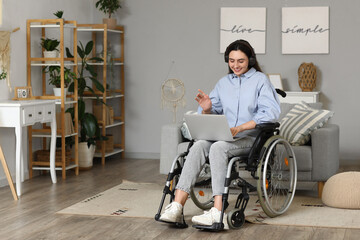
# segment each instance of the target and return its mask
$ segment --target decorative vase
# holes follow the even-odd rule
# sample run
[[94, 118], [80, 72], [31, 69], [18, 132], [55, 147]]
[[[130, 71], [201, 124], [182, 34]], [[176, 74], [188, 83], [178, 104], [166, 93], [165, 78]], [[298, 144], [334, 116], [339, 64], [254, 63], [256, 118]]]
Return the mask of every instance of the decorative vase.
[[303, 63], [299, 66], [298, 73], [298, 81], [299, 85], [303, 92], [308, 92], [313, 90], [316, 86], [316, 79], [317, 77], [316, 68], [313, 63]]
[[107, 24], [107, 28], [110, 29], [115, 29], [117, 24], [117, 22], [115, 18], [103, 18], [103, 23], [106, 24]]
[[93, 159], [95, 151], [95, 145], [90, 145], [90, 147], [89, 148], [87, 142], [80, 142], [78, 145], [78, 150], [79, 168], [83, 170], [84, 170], [92, 168], [93, 164]]
[[[44, 54], [44, 58], [57, 58], [58, 56], [58, 52], [56, 50], [52, 51], [46, 51], [46, 50], [42, 53]], [[51, 63], [49, 64], [54, 63], [59, 63], [56, 61], [46, 61], [46, 63]]]
[[[61, 88], [53, 88], [54, 94], [56, 96], [61, 96]], [[68, 88], [64, 88], [64, 95], [66, 99], [66, 96]]]

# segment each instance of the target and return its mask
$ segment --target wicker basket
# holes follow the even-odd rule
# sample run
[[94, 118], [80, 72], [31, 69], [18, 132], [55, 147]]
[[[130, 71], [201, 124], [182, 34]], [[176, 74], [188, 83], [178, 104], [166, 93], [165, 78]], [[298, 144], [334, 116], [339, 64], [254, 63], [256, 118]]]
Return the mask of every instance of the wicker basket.
[[[109, 139], [107, 140], [105, 140], [105, 152], [110, 152], [114, 151], [114, 144], [113, 135], [107, 135], [105, 136]], [[101, 152], [102, 142], [103, 141], [96, 141], [96, 148], [95, 152]]]
[[[50, 156], [50, 151], [48, 150], [39, 150], [35, 152], [35, 156], [37, 161], [42, 162], [49, 162]], [[65, 155], [65, 164], [68, 165], [70, 164], [72, 158], [71, 154], [71, 150], [66, 150]], [[55, 162], [60, 162], [62, 161], [61, 156], [62, 153], [61, 150], [56, 150], [55, 158]]]
[[308, 92], [313, 90], [316, 86], [316, 79], [317, 77], [316, 68], [313, 63], [302, 63], [299, 68], [298, 71], [298, 79], [299, 85], [303, 92]]

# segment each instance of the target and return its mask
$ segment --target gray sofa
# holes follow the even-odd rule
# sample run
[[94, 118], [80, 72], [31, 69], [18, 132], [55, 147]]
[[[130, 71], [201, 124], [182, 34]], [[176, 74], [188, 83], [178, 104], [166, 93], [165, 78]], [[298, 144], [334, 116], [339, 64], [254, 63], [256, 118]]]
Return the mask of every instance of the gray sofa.
[[[293, 146], [297, 162], [298, 172], [298, 181], [313, 182], [318, 182], [318, 191], [320, 198], [325, 181], [335, 174], [336, 174], [339, 168], [339, 126], [335, 124], [326, 124], [325, 126], [312, 132], [311, 136], [311, 140], [309, 144], [301, 146]], [[168, 124], [163, 126], [161, 132], [160, 172], [160, 173], [165, 174], [169, 172], [172, 163], [177, 154], [187, 151], [188, 140], [183, 137], [181, 131], [181, 123], [176, 124]], [[285, 103], [281, 103], [281, 113], [279, 121], [290, 111], [294, 104]], [[321, 109], [322, 105], [321, 103], [309, 103], [310, 106], [316, 109]]]

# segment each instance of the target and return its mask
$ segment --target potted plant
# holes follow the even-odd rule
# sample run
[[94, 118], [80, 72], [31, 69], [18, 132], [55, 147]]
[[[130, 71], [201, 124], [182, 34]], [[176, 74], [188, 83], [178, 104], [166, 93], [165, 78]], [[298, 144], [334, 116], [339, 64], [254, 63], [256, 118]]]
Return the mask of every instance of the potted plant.
[[[92, 165], [93, 158], [95, 150], [95, 144], [96, 140], [106, 140], [106, 137], [101, 136], [99, 127], [98, 122], [96, 118], [92, 113], [86, 112], [85, 107], [84, 94], [86, 90], [89, 91], [96, 96], [94, 89], [87, 84], [87, 80], [92, 82], [100, 92], [104, 92], [104, 88], [102, 84], [96, 79], [97, 74], [92, 65], [89, 64], [89, 61], [98, 61], [96, 62], [104, 61], [100, 58], [96, 57], [91, 58], [89, 56], [93, 48], [93, 41], [89, 41], [84, 48], [81, 42], [77, 48], [78, 54], [81, 60], [78, 71], [78, 76], [76, 80], [78, 84], [78, 117], [80, 130], [79, 153], [79, 168], [90, 168]], [[74, 82], [72, 82], [69, 87], [69, 91], [74, 92]], [[70, 108], [66, 111], [71, 113], [74, 120], [74, 108]], [[66, 48], [66, 52], [68, 57], [73, 57], [70, 52], [68, 48]], [[86, 75], [87, 72], [90, 75]]]
[[[65, 25], [65, 20], [66, 19], [62, 18], [64, 11], [62, 10], [60, 10], [52, 14], [54, 15], [59, 19], [63, 19]], [[58, 22], [57, 24], [59, 24]]]
[[109, 29], [115, 29], [116, 25], [116, 20], [115, 18], [111, 18], [112, 14], [116, 12], [121, 6], [119, 0], [98, 0], [96, 3], [95, 7], [100, 9], [98, 10], [105, 12], [103, 13], [108, 14], [109, 18], [103, 18], [103, 23], [106, 24]]
[[[43, 69], [44, 73], [49, 73], [49, 85], [53, 85], [54, 86], [53, 90], [55, 96], [61, 96], [61, 73], [60, 75], [61, 70], [60, 66], [48, 66]], [[73, 80], [76, 79], [76, 74], [69, 69], [65, 67], [64, 68], [64, 94], [66, 97], [68, 87]]]
[[[57, 58], [58, 54], [58, 50], [57, 47], [59, 46], [60, 42], [56, 39], [45, 38], [41, 38], [41, 45], [44, 50], [44, 57], [47, 58]], [[46, 61], [49, 63], [56, 63], [56, 61]]]

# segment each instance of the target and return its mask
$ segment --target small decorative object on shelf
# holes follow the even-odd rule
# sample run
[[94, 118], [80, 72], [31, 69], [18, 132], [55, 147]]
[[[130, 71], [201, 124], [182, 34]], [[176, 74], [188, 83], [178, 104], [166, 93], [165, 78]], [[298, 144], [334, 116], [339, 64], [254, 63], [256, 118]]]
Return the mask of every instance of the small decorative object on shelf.
[[315, 65], [312, 63], [302, 63], [299, 68], [298, 71], [298, 79], [299, 85], [303, 92], [309, 92], [313, 90], [316, 86], [316, 80], [317, 76], [316, 69]]
[[15, 98], [14, 96], [13, 100], [30, 100], [35, 99], [32, 94], [32, 87], [28, 86], [23, 86], [25, 87], [15, 87]]
[[96, 8], [99, 8], [100, 11], [102, 11], [106, 14], [108, 14], [109, 18], [103, 18], [103, 23], [106, 24], [109, 29], [115, 29], [117, 24], [115, 18], [111, 18], [112, 14], [116, 12], [120, 7], [121, 9], [120, 1], [118, 0], [98, 0], [96, 3]]

